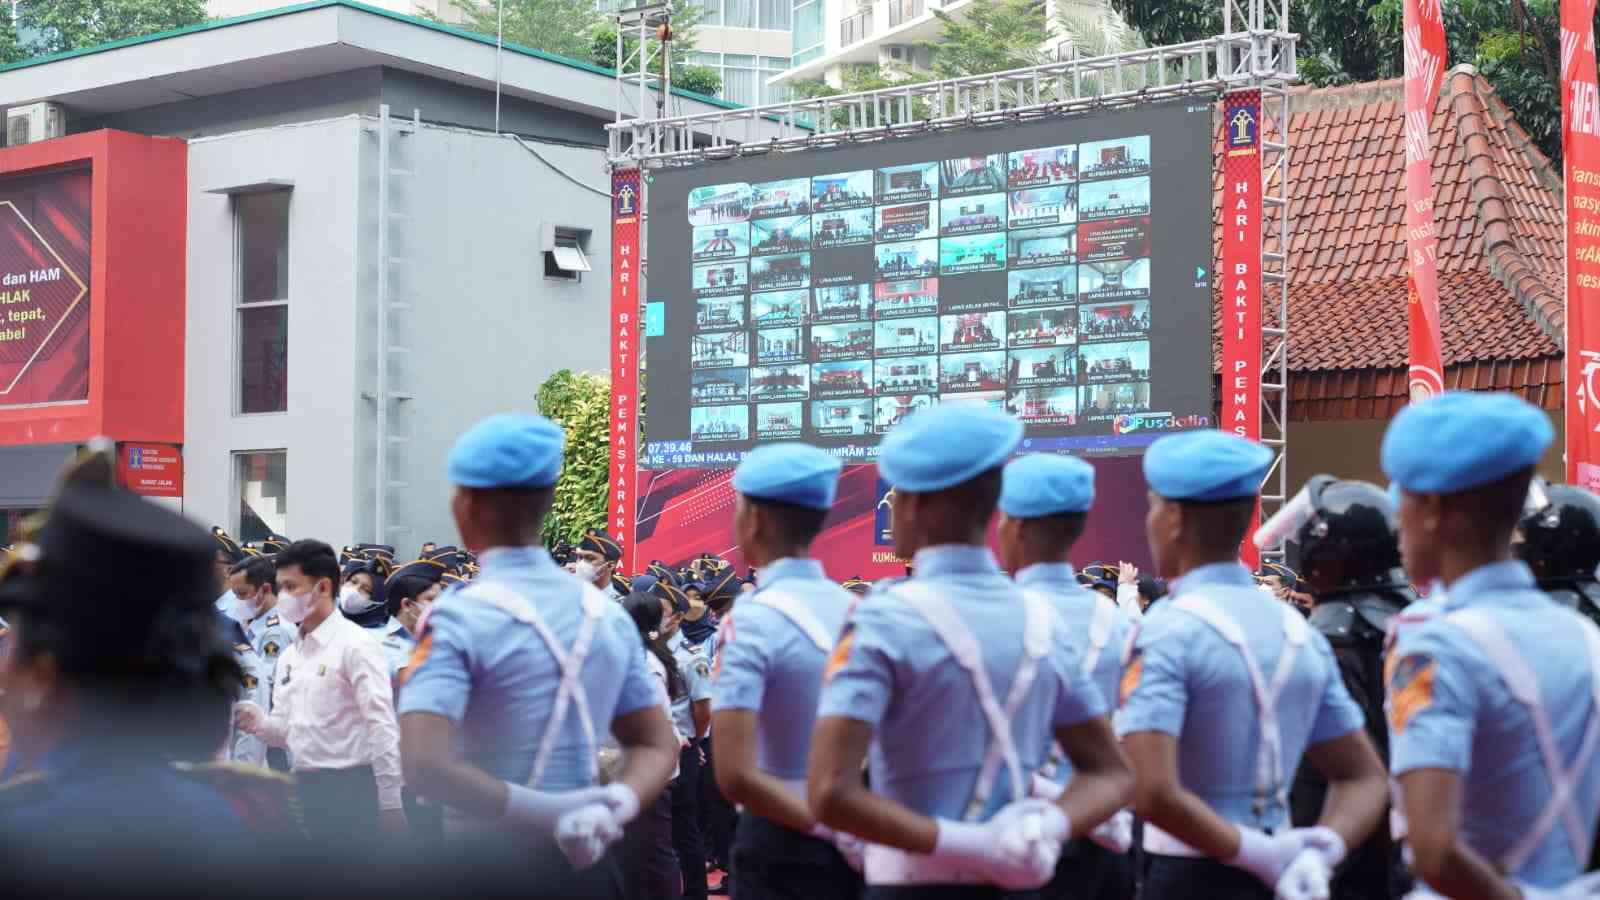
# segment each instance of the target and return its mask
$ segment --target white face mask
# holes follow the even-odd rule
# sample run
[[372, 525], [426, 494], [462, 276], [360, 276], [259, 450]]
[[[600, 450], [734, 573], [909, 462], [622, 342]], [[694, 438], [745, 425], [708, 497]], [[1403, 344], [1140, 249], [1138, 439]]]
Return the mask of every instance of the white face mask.
[[285, 593], [281, 595], [277, 608], [280, 616], [291, 623], [297, 625], [305, 620], [311, 610], [313, 599], [312, 591], [307, 591], [301, 594], [295, 594]]
[[581, 560], [574, 563], [571, 570], [580, 580], [587, 584], [593, 584], [599, 574], [599, 569], [593, 563], [586, 560]]
[[254, 599], [234, 594], [232, 609], [232, 617], [241, 624], [246, 624], [257, 616], [257, 605]]
[[355, 587], [347, 584], [342, 590], [339, 597], [339, 607], [348, 615], [359, 615], [371, 611], [380, 604], [362, 593]]

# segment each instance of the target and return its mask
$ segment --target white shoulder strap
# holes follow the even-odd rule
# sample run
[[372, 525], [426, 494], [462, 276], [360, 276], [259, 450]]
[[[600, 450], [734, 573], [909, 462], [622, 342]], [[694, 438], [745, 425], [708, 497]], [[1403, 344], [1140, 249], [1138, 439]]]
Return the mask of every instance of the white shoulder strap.
[[803, 633], [825, 654], [832, 652], [834, 640], [815, 613], [801, 598], [775, 587], [760, 590], [745, 598], [744, 602], [753, 602], [773, 609], [785, 617]]
[[961, 617], [940, 594], [926, 585], [908, 581], [896, 585], [892, 592], [927, 621], [961, 667], [967, 671], [978, 696], [979, 704], [991, 731], [990, 747], [964, 815], [969, 822], [975, 820], [985, 810], [1001, 761], [1006, 764], [1014, 799], [1027, 796], [1025, 779], [1012, 730], [1012, 723], [1027, 697], [1037, 673], [1038, 664], [1048, 652], [1053, 638], [1053, 613], [1047, 601], [1024, 593], [1025, 624], [1022, 661], [1013, 679], [1006, 706], [1002, 709], [988, 674], [977, 638]]
[[1576, 858], [1581, 862], [1589, 858], [1590, 834], [1577, 810], [1577, 790], [1600, 743], [1600, 628], [1579, 616], [1591, 673], [1591, 710], [1582, 742], [1570, 765], [1563, 762], [1552, 724], [1544, 707], [1539, 677], [1507, 633], [1486, 613], [1472, 608], [1450, 613], [1444, 620], [1466, 632], [1487, 656], [1514, 699], [1526, 708], [1533, 722], [1536, 741], [1552, 794], [1542, 813], [1498, 861], [1507, 873], [1516, 874], [1560, 821], [1564, 827]]
[[556, 745], [569, 702], [574, 706], [589, 747], [588, 752], [582, 754], [589, 762], [591, 779], [598, 777], [598, 745], [595, 727], [587, 696], [580, 681], [581, 672], [599, 622], [609, 602], [598, 590], [588, 588], [574, 579], [574, 586], [579, 594], [584, 617], [570, 652], [566, 650], [532, 605], [510, 588], [490, 581], [475, 582], [459, 595], [493, 605], [518, 621], [534, 628], [557, 663], [561, 673], [551, 717], [546, 723], [528, 783], [529, 787], [537, 788]]
[[1090, 623], [1088, 635], [1088, 646], [1080, 672], [1084, 678], [1092, 678], [1101, 656], [1110, 639], [1119, 607], [1096, 596], [1093, 615]]
[[1281, 621], [1285, 642], [1271, 680], [1266, 678], [1249, 646], [1244, 632], [1231, 617], [1207, 598], [1197, 593], [1187, 593], [1173, 601], [1175, 608], [1183, 610], [1205, 622], [1240, 653], [1248, 673], [1255, 702], [1261, 739], [1257, 754], [1254, 809], [1259, 816], [1270, 801], [1287, 809], [1288, 762], [1283, 757], [1282, 738], [1277, 706], [1278, 700], [1292, 673], [1297, 652], [1309, 640], [1310, 630], [1301, 615], [1286, 604], [1282, 605]]

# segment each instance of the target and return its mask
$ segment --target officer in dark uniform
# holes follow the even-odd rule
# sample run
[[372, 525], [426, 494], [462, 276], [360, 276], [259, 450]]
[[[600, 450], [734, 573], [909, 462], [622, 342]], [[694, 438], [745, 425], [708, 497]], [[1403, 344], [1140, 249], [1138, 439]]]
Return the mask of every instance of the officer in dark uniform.
[[[11, 625], [10, 647], [0, 665], [0, 711], [11, 725], [24, 772], [0, 788], [0, 858], [7, 859], [7, 894], [27, 897], [30, 882], [64, 894], [87, 878], [100, 879], [115, 870], [121, 887], [181, 892], [232, 864], [244, 865], [258, 852], [262, 820], [243, 816], [264, 793], [275, 796], [286, 814], [287, 780], [264, 770], [244, 771], [198, 761], [213, 758], [228, 736], [231, 706], [239, 694], [244, 675], [216, 629], [214, 560], [216, 543], [210, 534], [175, 514], [97, 479], [69, 477], [42, 524], [0, 576], [0, 606]], [[286, 815], [264, 830], [286, 837]]]
[[[1401, 570], [1394, 507], [1385, 491], [1368, 482], [1339, 480], [1329, 475], [1315, 475], [1280, 515], [1264, 524], [1257, 544], [1273, 545], [1281, 534], [1300, 548], [1301, 579], [1316, 600], [1308, 622], [1330, 642], [1345, 687], [1365, 716], [1365, 730], [1384, 762], [1388, 762], [1388, 735], [1384, 711], [1383, 649], [1390, 618], [1416, 599]], [[1377, 900], [1404, 894], [1404, 868], [1386, 820], [1339, 866], [1331, 885], [1333, 900]], [[1291, 792], [1291, 817], [1296, 827], [1315, 826], [1322, 813], [1328, 783], [1315, 766], [1302, 762]]]
[[1600, 498], [1581, 488], [1569, 485], [1554, 485], [1530, 492], [1530, 507], [1519, 523], [1512, 550], [1533, 570], [1539, 588], [1560, 603], [1600, 624], [1600, 582], [1596, 578], [1596, 569], [1600, 564]]

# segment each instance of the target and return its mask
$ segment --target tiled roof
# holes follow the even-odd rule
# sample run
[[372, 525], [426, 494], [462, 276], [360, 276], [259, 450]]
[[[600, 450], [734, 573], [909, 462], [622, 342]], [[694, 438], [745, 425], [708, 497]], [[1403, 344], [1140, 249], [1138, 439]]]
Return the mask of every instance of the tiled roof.
[[[1291, 205], [1290, 364], [1295, 376], [1291, 404], [1291, 418], [1339, 418], [1387, 415], [1404, 396], [1407, 343], [1404, 213], [1404, 146], [1400, 79], [1334, 88], [1296, 90], [1292, 103]], [[1541, 405], [1560, 404], [1560, 365], [1544, 363], [1559, 358], [1564, 322], [1562, 291], [1564, 239], [1560, 177], [1481, 76], [1467, 65], [1447, 73], [1433, 119], [1435, 212], [1439, 236], [1439, 293], [1447, 382], [1517, 389]], [[1486, 374], [1477, 367], [1491, 361], [1531, 361], [1537, 365], [1495, 366]]]

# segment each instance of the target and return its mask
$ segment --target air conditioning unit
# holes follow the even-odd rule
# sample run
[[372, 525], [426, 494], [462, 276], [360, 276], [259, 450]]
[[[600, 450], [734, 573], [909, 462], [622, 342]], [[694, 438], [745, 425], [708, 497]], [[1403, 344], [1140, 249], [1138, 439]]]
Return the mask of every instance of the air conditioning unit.
[[64, 109], [57, 103], [41, 102], [26, 106], [7, 109], [6, 145], [11, 146], [32, 143], [63, 136], [66, 132], [66, 118]]

